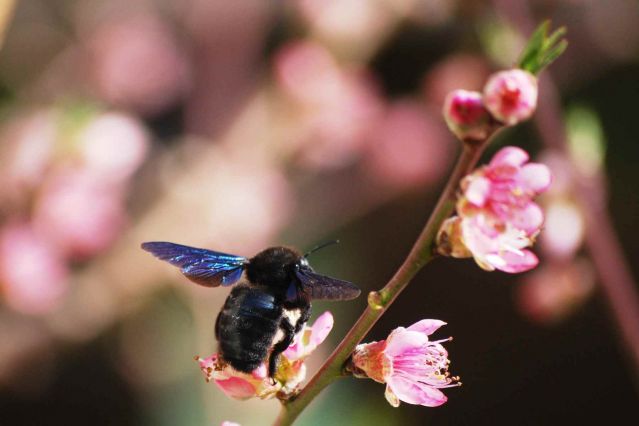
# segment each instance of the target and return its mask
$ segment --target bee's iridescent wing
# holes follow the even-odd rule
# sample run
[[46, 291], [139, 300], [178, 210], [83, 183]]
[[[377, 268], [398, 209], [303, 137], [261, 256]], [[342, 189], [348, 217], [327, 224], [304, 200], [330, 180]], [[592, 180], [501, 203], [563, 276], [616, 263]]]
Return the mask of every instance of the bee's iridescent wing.
[[296, 271], [296, 275], [300, 282], [305, 293], [309, 295], [311, 299], [322, 300], [333, 300], [340, 301], [351, 300], [359, 296], [361, 291], [357, 286], [352, 283], [334, 278], [318, 274], [307, 268], [300, 268]]
[[239, 280], [248, 261], [246, 258], [228, 254], [166, 242], [145, 242], [140, 247], [158, 258], [179, 267], [182, 273], [193, 282], [207, 287], [230, 286]]

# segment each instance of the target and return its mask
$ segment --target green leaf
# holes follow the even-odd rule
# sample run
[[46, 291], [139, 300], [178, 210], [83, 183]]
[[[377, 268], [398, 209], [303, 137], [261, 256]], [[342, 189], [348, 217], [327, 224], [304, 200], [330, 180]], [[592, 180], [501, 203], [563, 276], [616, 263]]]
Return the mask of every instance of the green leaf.
[[563, 38], [566, 33], [566, 27], [561, 27], [548, 35], [550, 28], [550, 20], [542, 22], [532, 35], [522, 53], [518, 62], [518, 67], [534, 74], [537, 74], [544, 68], [550, 64], [555, 60], [564, 52], [567, 47], [567, 41]]

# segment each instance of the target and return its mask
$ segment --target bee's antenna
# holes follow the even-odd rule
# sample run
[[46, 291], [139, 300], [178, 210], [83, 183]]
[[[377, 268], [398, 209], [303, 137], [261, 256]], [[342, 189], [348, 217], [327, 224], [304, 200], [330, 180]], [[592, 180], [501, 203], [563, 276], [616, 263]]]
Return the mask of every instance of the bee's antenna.
[[304, 258], [306, 258], [313, 253], [321, 249], [331, 245], [338, 244], [341, 242], [338, 240], [333, 240], [321, 244], [315, 247], [303, 255]]

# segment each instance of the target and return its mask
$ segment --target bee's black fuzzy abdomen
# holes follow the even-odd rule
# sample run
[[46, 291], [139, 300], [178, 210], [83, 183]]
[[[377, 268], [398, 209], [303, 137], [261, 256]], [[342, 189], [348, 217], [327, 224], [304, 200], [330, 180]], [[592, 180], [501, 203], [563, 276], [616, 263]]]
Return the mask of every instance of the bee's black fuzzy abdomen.
[[236, 370], [249, 373], [257, 368], [267, 357], [279, 328], [280, 319], [282, 315], [282, 307], [276, 300], [274, 296], [257, 288], [244, 285], [239, 285], [233, 289], [228, 297], [216, 323], [216, 333], [219, 343], [219, 350], [224, 360], [230, 364]]

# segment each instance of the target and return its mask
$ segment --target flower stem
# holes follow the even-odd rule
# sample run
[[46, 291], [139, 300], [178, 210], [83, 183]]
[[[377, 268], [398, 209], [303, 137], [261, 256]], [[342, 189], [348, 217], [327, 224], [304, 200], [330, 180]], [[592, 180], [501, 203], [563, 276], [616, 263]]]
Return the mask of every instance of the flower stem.
[[431, 215], [409, 254], [389, 282], [378, 292], [372, 292], [369, 296], [369, 305], [338, 346], [315, 375], [297, 397], [283, 404], [280, 414], [274, 425], [279, 426], [291, 425], [308, 404], [327, 386], [343, 375], [342, 368], [356, 347], [392, 303], [422, 267], [428, 263], [434, 257], [433, 242], [443, 221], [451, 215], [454, 209], [457, 189], [462, 178], [471, 171], [478, 160], [487, 143], [465, 144], [449, 179]]

